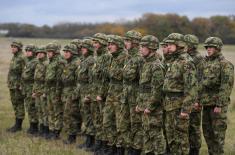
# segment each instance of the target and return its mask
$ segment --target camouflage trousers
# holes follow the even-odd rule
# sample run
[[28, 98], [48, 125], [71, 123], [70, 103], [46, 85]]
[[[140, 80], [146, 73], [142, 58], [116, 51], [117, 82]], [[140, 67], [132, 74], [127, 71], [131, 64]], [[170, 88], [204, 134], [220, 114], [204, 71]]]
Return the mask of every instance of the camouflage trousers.
[[24, 119], [25, 115], [24, 102], [24, 96], [22, 95], [22, 91], [18, 89], [12, 89], [8, 90], [10, 91], [10, 96], [11, 100], [15, 115], [16, 118], [20, 119]]
[[215, 106], [204, 106], [203, 109], [202, 120], [203, 134], [208, 147], [208, 154], [217, 155], [223, 155], [224, 153], [224, 149], [225, 137], [227, 126], [227, 114], [228, 106], [224, 106], [220, 108], [222, 108], [221, 113], [214, 113], [214, 110]]
[[88, 92], [85, 90], [89, 90], [85, 87], [87, 86], [83, 86], [81, 87], [80, 96], [80, 101], [81, 105], [80, 108], [82, 120], [82, 132], [85, 134], [94, 136], [95, 134], [95, 129], [94, 125], [93, 120], [92, 118], [94, 117], [92, 111], [92, 102], [87, 102], [85, 101], [85, 97], [87, 97]]
[[143, 145], [143, 149], [145, 153], [147, 153], [151, 152], [156, 154], [156, 155], [165, 153], [165, 142], [163, 134], [163, 113], [161, 109], [157, 109], [159, 110], [153, 111], [150, 114], [146, 115], [142, 113], [143, 134], [143, 141], [144, 139]]
[[26, 109], [28, 114], [29, 122], [32, 123], [38, 123], [38, 119], [37, 110], [35, 103], [35, 98], [32, 97], [32, 88], [31, 86], [27, 86], [25, 89], [25, 93], [26, 95], [24, 101]]
[[48, 113], [48, 117], [49, 129], [52, 131], [57, 130], [61, 130], [63, 126], [63, 104], [59, 95], [58, 97], [56, 93], [56, 89], [55, 87], [51, 87], [47, 95], [47, 103]]
[[201, 148], [201, 109], [200, 111], [192, 110], [191, 114], [190, 112], [189, 128], [189, 140], [190, 148], [194, 148], [199, 149]]
[[108, 95], [106, 99], [103, 116], [103, 121], [104, 131], [106, 134], [108, 141], [108, 145], [112, 146], [116, 146], [119, 147], [124, 146], [124, 138], [121, 132], [127, 128], [125, 126], [123, 130], [121, 127], [126, 123], [120, 122], [124, 119], [121, 119], [121, 115], [122, 111], [121, 104], [122, 87], [121, 85], [117, 85], [113, 87], [110, 87]]
[[183, 118], [180, 116], [181, 110], [181, 108], [173, 110], [169, 111], [166, 111], [166, 118], [165, 123], [166, 129], [166, 133], [168, 144], [171, 154], [176, 155], [188, 155], [189, 153], [189, 137], [188, 132], [189, 122], [189, 118]]
[[64, 108], [63, 123], [63, 128], [65, 132], [69, 135], [76, 135], [78, 131], [79, 126], [78, 126], [81, 122], [78, 121], [82, 121], [78, 119], [80, 115], [79, 106], [79, 102], [76, 100], [72, 100], [71, 98], [67, 97], [64, 103], [65, 104]]
[[37, 111], [38, 121], [39, 119], [39, 124], [43, 124], [44, 126], [48, 126], [48, 115], [47, 102], [46, 97], [42, 95], [38, 95], [40, 96], [36, 96], [35, 101]]
[[103, 122], [103, 110], [105, 102], [101, 101], [100, 102], [94, 101], [93, 100], [92, 105], [93, 121], [96, 133], [95, 135], [95, 139], [98, 140], [107, 141], [106, 134], [104, 133]]

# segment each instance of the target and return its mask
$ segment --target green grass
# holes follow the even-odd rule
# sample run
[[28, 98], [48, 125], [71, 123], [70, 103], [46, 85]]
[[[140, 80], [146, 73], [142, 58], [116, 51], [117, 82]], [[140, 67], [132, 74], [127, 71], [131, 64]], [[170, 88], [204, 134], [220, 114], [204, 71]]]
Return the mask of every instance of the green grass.
[[[76, 145], [82, 142], [81, 138], [77, 139], [77, 144], [75, 145], [68, 146], [63, 144], [61, 140], [55, 141], [47, 141], [43, 139], [39, 138], [31, 137], [26, 134], [26, 129], [28, 128], [28, 124], [27, 115], [23, 125], [23, 131], [15, 134], [10, 134], [5, 132], [6, 128], [10, 127], [14, 121], [14, 115], [12, 107], [10, 101], [9, 96], [9, 92], [7, 88], [6, 81], [7, 74], [10, 60], [12, 55], [10, 49], [11, 38], [0, 38], [0, 92], [0, 155], [50, 155], [54, 154], [59, 155], [70, 155], [74, 154], [79, 155], [87, 155], [91, 154], [84, 151], [76, 149]], [[232, 101], [228, 113], [228, 128], [226, 137], [225, 152], [226, 155], [235, 155], [235, 90], [232, 93]], [[224, 54], [228, 60], [235, 64], [235, 46], [230, 45], [224, 47]], [[30, 43], [38, 45], [44, 45], [51, 41], [56, 39], [28, 39], [22, 38], [20, 39], [25, 45]], [[207, 155], [207, 149], [203, 138], [203, 145], [201, 149], [201, 155]], [[68, 40], [58, 40], [63, 46], [70, 41]], [[205, 51], [201, 45], [199, 49], [203, 54]], [[65, 138], [64, 134], [62, 134], [62, 138]]]

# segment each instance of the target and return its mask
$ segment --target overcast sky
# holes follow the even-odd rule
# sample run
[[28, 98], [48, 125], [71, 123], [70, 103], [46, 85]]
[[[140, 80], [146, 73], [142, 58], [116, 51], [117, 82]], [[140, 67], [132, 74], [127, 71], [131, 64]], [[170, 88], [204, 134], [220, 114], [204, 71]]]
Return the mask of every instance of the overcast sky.
[[163, 14], [168, 13], [176, 13], [180, 15], [186, 15], [191, 19], [195, 17], [209, 17], [213, 15], [235, 15], [235, 0], [0, 0], [0, 23], [10, 22], [29, 23], [41, 26], [45, 24], [49, 25], [53, 25], [62, 22], [89, 22], [93, 23], [109, 21], [110, 22], [118, 21], [122, 19], [128, 20], [133, 19], [140, 17], [143, 13], [159, 13]]

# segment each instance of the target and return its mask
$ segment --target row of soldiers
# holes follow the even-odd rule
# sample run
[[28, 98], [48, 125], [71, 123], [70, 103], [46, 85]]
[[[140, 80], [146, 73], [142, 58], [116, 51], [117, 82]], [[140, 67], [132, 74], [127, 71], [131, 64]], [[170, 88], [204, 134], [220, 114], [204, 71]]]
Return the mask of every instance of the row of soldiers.
[[[199, 42], [197, 37], [190, 34], [184, 35], [177, 33], [173, 33], [168, 36], [160, 43], [157, 37], [150, 35], [142, 36], [140, 32], [131, 29], [123, 37], [116, 35], [106, 35], [102, 33], [97, 33], [93, 37], [81, 40], [75, 39], [63, 47], [64, 57], [60, 55], [61, 46], [56, 42], [50, 43], [44, 47], [37, 47], [30, 45], [25, 47], [26, 59], [22, 52], [23, 44], [15, 40], [11, 45], [13, 56], [10, 65], [8, 77], [8, 85], [10, 92], [11, 100], [15, 113], [16, 118], [15, 125], [6, 131], [15, 132], [22, 130], [22, 122], [25, 115], [24, 104], [27, 110], [30, 126], [27, 133], [44, 137], [48, 139], [58, 139], [63, 128], [68, 137], [63, 143], [68, 144], [75, 143], [77, 135], [80, 131], [85, 137], [85, 141], [77, 147], [96, 153], [94, 154], [122, 155], [126, 152], [130, 155], [139, 155], [143, 153], [147, 155], [161, 155], [165, 154], [180, 155], [198, 155], [201, 145], [201, 119], [204, 136], [208, 147], [208, 155], [223, 155], [226, 127], [227, 112], [234, 80], [234, 65], [224, 58], [221, 51], [223, 44], [221, 39], [217, 37], [208, 37], [203, 45], [207, 51], [207, 56], [203, 57], [197, 50]], [[156, 52], [161, 45], [163, 57]]]

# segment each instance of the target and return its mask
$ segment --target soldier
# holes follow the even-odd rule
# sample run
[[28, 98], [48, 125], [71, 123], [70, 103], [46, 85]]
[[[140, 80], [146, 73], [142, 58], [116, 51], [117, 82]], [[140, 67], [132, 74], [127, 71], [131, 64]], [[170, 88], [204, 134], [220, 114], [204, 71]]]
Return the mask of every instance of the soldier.
[[[189, 127], [189, 137], [190, 151], [189, 155], [199, 155], [199, 151], [201, 146], [201, 111], [200, 98], [198, 97], [195, 102], [192, 108], [192, 110], [190, 114]], [[196, 76], [198, 84], [199, 85], [203, 84], [202, 83], [202, 78], [203, 68], [205, 64], [205, 60], [197, 50], [197, 49], [199, 42], [198, 38], [194, 35], [188, 34], [184, 36], [184, 39], [186, 43], [186, 50], [193, 60], [194, 64], [196, 68]], [[198, 95], [202, 94], [201, 90], [198, 90]], [[200, 88], [200, 86], [197, 87]]]
[[197, 88], [196, 72], [195, 67], [191, 58], [184, 50], [185, 45], [184, 40], [184, 35], [177, 33], [171, 33], [167, 38], [165, 42], [167, 43], [169, 55], [171, 58], [170, 64], [167, 69], [163, 86], [163, 90], [165, 94], [164, 106], [166, 113], [166, 133], [169, 147], [170, 151], [173, 155], [189, 155], [189, 139], [188, 135], [189, 117], [191, 110], [191, 106], [195, 103], [195, 99], [197, 95]]
[[[108, 155], [113, 155], [116, 151], [116, 146], [122, 145], [118, 143], [119, 138], [120, 134], [120, 124], [121, 102], [121, 97], [123, 89], [123, 71], [124, 63], [125, 63], [127, 59], [127, 55], [125, 51], [124, 50], [124, 42], [121, 36], [114, 35], [110, 36], [109, 36], [108, 43], [109, 52], [111, 53], [112, 57], [112, 59], [108, 71], [110, 83], [109, 82], [108, 96], [107, 96], [105, 105], [104, 109], [103, 120], [104, 130], [107, 136], [108, 141], [108, 145], [105, 149], [105, 153]], [[122, 147], [118, 147], [117, 153], [121, 153], [123, 152], [123, 148]]]
[[78, 146], [79, 149], [84, 148], [88, 151], [92, 149], [94, 144], [95, 136], [95, 130], [92, 118], [93, 118], [91, 109], [91, 105], [92, 81], [92, 68], [94, 64], [94, 56], [93, 58], [94, 51], [93, 44], [92, 40], [88, 39], [84, 39], [82, 42], [82, 54], [84, 58], [84, 59], [78, 67], [77, 72], [77, 86], [76, 91], [79, 95], [80, 103], [80, 107], [83, 125], [82, 126], [82, 130], [83, 134], [85, 134], [86, 139], [84, 143]]
[[15, 124], [11, 127], [7, 129], [8, 132], [12, 132], [12, 133], [23, 130], [22, 129], [22, 122], [25, 116], [24, 103], [24, 97], [22, 93], [22, 80], [21, 76], [25, 65], [25, 59], [24, 59], [22, 51], [23, 45], [21, 42], [17, 41], [13, 41], [11, 44], [11, 49], [13, 56], [11, 60], [8, 75], [7, 80], [7, 84], [9, 89], [10, 95], [11, 100], [15, 115]]
[[63, 104], [61, 100], [62, 86], [62, 80], [61, 76], [63, 72], [64, 65], [64, 61], [61, 59], [60, 52], [60, 45], [59, 47], [57, 43], [51, 42], [53, 43], [49, 43], [46, 47], [47, 55], [49, 60], [49, 64], [47, 66], [45, 78], [45, 92], [47, 96], [48, 119], [49, 127], [49, 132], [50, 132], [47, 137], [46, 135], [46, 139], [55, 139], [53, 140], [59, 139], [59, 136], [62, 128], [63, 122]]
[[32, 92], [34, 81], [34, 75], [36, 66], [38, 62], [35, 56], [37, 54], [35, 54], [37, 49], [35, 45], [29, 44], [31, 45], [27, 45], [25, 49], [26, 53], [26, 64], [22, 74], [23, 88], [23, 90], [25, 97], [24, 101], [28, 114], [30, 126], [28, 130], [27, 131], [28, 134], [36, 135], [38, 131], [38, 124], [37, 109], [35, 104], [35, 100], [32, 96]]
[[32, 96], [35, 100], [35, 103], [37, 111], [37, 115], [39, 122], [39, 136], [45, 136], [49, 133], [48, 120], [48, 114], [46, 98], [45, 91], [45, 79], [46, 67], [48, 63], [46, 55], [46, 48], [44, 47], [39, 47], [36, 52], [38, 62], [35, 69], [34, 78], [34, 83], [32, 92]]
[[74, 56], [77, 56], [82, 62], [83, 58], [81, 51], [82, 40], [78, 39], [74, 39], [69, 43], [76, 45], [77, 49], [76, 55]]
[[230, 102], [230, 97], [234, 82], [234, 67], [232, 63], [225, 59], [221, 52], [223, 44], [221, 39], [217, 37], [210, 37], [205, 40], [204, 46], [207, 51], [206, 62], [206, 66], [204, 67], [202, 84], [203, 88], [203, 92], [201, 96], [201, 103], [203, 106], [202, 124], [204, 137], [206, 141], [208, 148], [208, 155], [224, 155], [224, 149], [225, 135], [227, 127], [227, 114], [228, 106]]
[[141, 47], [140, 48], [141, 56], [144, 58], [144, 62], [140, 70], [139, 91], [138, 104], [136, 107], [136, 112], [141, 113], [142, 117], [143, 131], [143, 150], [146, 155], [152, 155], [156, 154], [160, 155], [165, 153], [165, 143], [163, 135], [163, 129], [162, 131], [163, 125], [163, 111], [162, 92], [162, 88], [164, 77], [164, 68], [160, 60], [155, 57], [155, 52], [159, 47], [159, 42], [157, 38], [151, 35], [147, 35], [142, 38], [140, 43]]
[[77, 100], [73, 100], [72, 97], [73, 91], [75, 90], [76, 86], [76, 70], [79, 63], [80, 65], [80, 60], [76, 57], [77, 53], [77, 49], [76, 45], [69, 43], [71, 44], [66, 45], [63, 50], [64, 52], [64, 57], [67, 62], [64, 68], [62, 75], [63, 86], [62, 99], [64, 106], [63, 126], [65, 131], [68, 136], [67, 140], [64, 141], [64, 144], [71, 144], [76, 142], [76, 137], [78, 130], [78, 124], [82, 124], [78, 121], [79, 114], [80, 116], [79, 109], [79, 105], [77, 102]]
[[123, 93], [122, 114], [122, 118], [121, 122], [123, 131], [122, 132], [124, 140], [125, 146], [128, 147], [129, 145], [128, 154], [131, 155], [137, 155], [141, 153], [142, 147], [142, 125], [141, 114], [135, 111], [135, 107], [137, 106], [137, 102], [136, 98], [138, 97], [139, 83], [139, 74], [140, 66], [143, 61], [143, 60], [139, 53], [139, 43], [142, 36], [141, 33], [134, 30], [132, 30], [125, 33], [124, 39], [125, 47], [130, 57], [125, 64], [123, 71]]
[[106, 145], [107, 141], [106, 134], [103, 129], [103, 110], [105, 102], [107, 95], [108, 87], [107, 82], [108, 84], [108, 77], [107, 72], [109, 65], [111, 57], [107, 50], [107, 38], [105, 34], [101, 33], [98, 33], [93, 36], [93, 46], [95, 49], [96, 54], [95, 63], [92, 69], [93, 86], [92, 93], [92, 109], [94, 118], [93, 119], [94, 124], [96, 132], [95, 139], [95, 149], [94, 147], [95, 154], [102, 154], [103, 149], [104, 145]]

